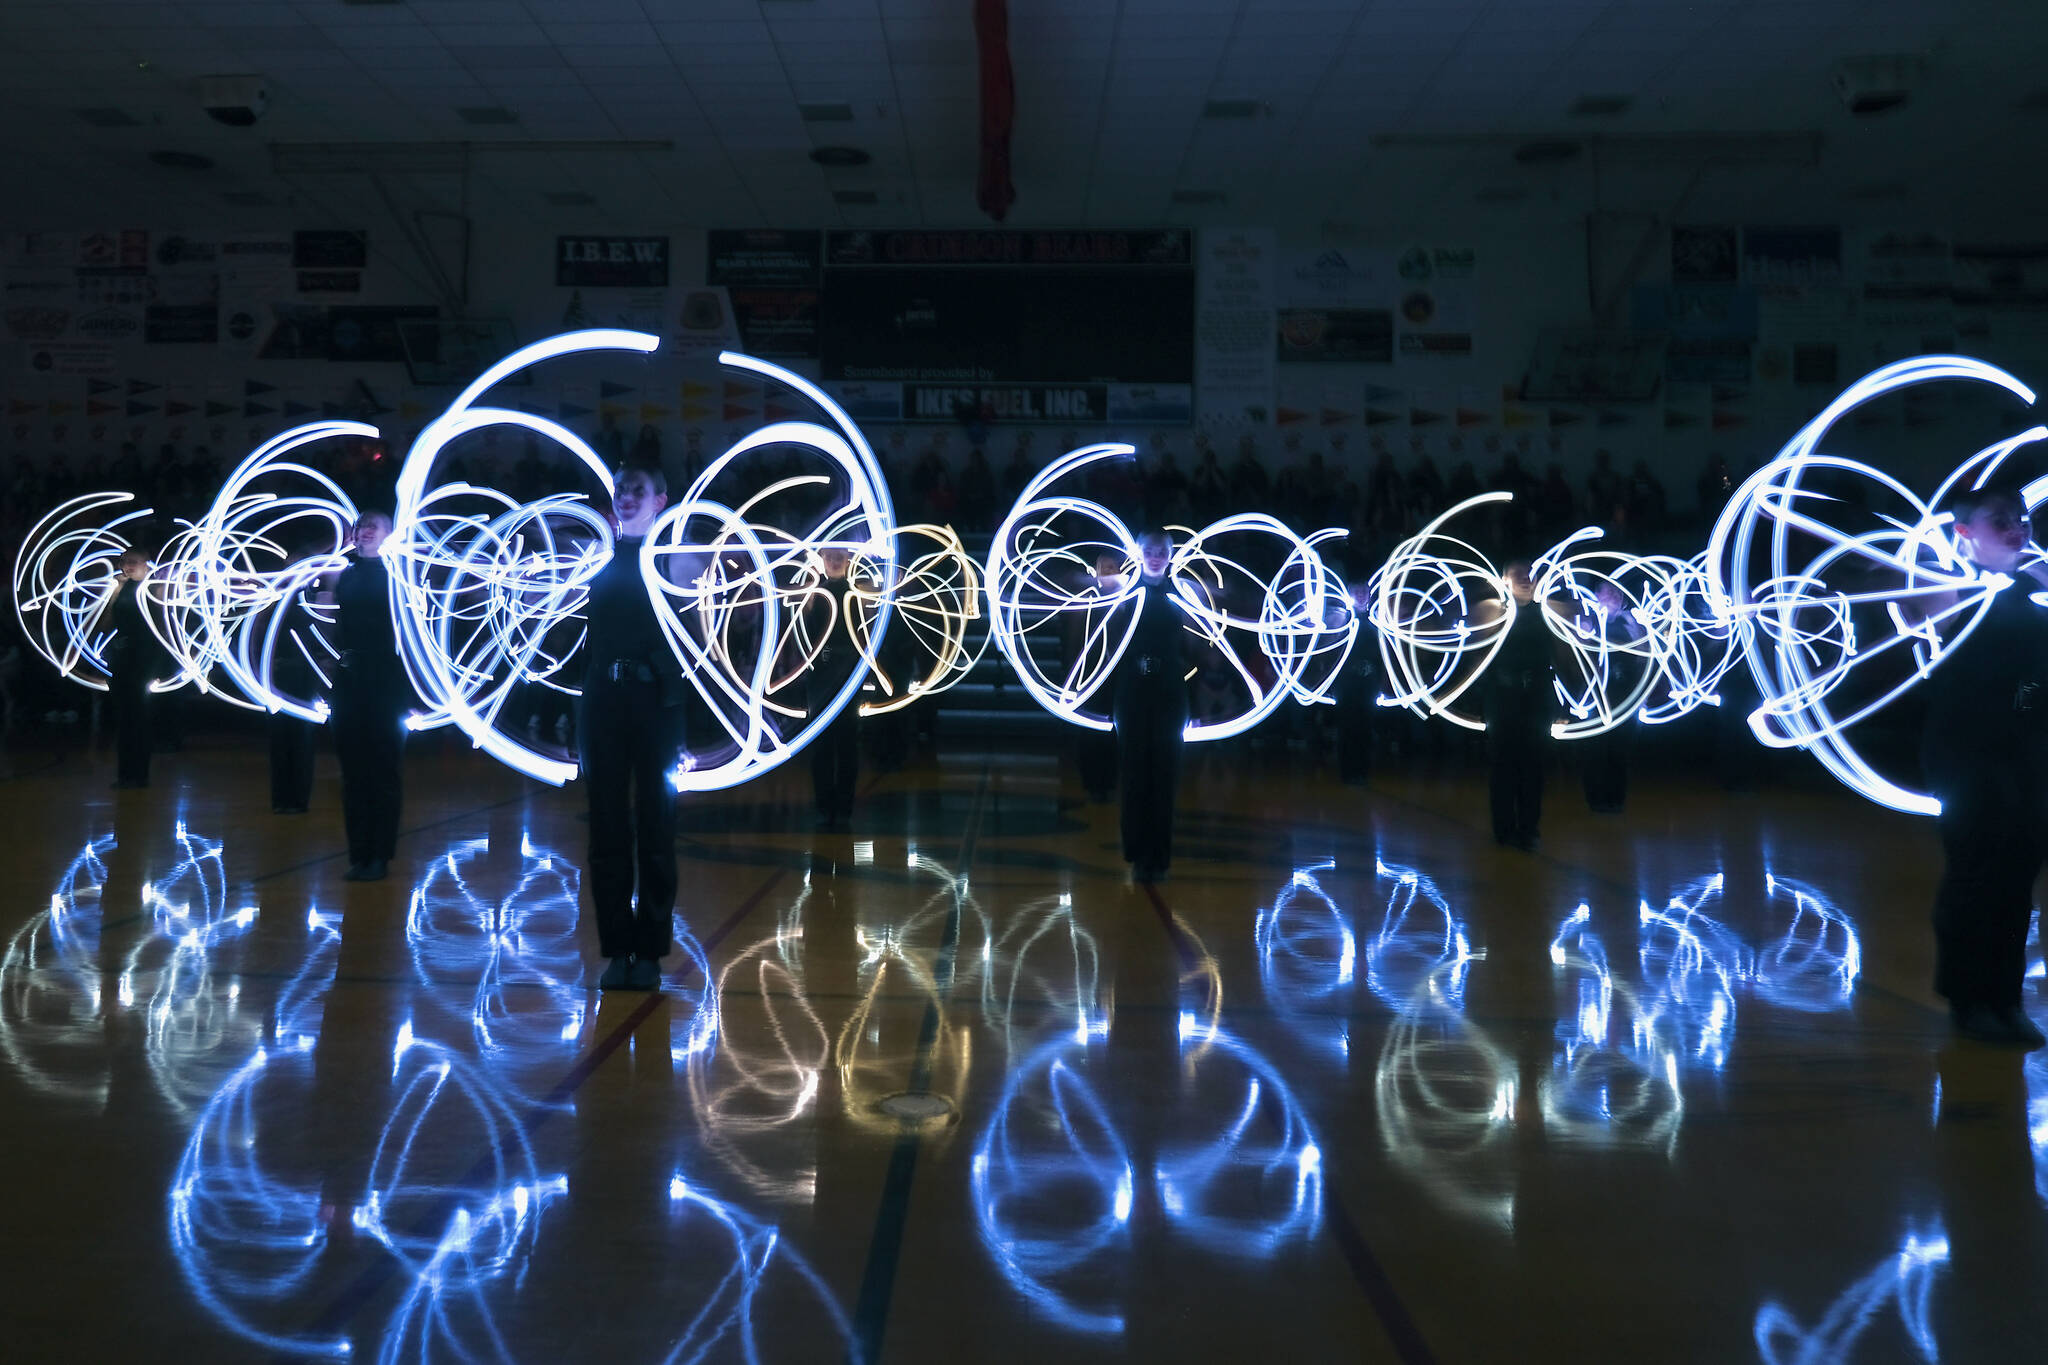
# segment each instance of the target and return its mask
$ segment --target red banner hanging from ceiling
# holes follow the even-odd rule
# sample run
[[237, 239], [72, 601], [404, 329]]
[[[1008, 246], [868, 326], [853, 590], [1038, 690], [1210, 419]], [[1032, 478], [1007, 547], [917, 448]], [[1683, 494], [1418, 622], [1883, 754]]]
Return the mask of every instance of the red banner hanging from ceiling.
[[1007, 44], [1007, 0], [975, 0], [975, 22], [979, 59], [980, 93], [980, 157], [976, 199], [981, 209], [1000, 223], [1016, 198], [1011, 176], [1011, 141], [1015, 110], [1013, 70]]

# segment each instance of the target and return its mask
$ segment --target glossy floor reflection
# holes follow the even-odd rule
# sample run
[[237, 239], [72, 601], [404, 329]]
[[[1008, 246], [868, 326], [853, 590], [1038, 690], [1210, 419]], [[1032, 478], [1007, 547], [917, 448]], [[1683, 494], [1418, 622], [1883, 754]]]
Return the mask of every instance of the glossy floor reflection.
[[1245, 1360], [2022, 1360], [2048, 1352], [2048, 1061], [1951, 1042], [1927, 984], [1933, 831], [1820, 791], [1735, 798], [1679, 780], [1645, 779], [1626, 817], [1590, 817], [1561, 789], [1537, 856], [1494, 848], [1471, 780], [1389, 777], [1364, 790], [1228, 754], [1190, 768], [1174, 879], [1151, 892], [1126, 882], [1111, 808], [1083, 803], [1071, 775], [1045, 755], [947, 756], [869, 782], [852, 835], [813, 835], [801, 773], [691, 802], [679, 848], [685, 893], [661, 994], [598, 996], [580, 889], [580, 797], [527, 784], [471, 754], [415, 758], [400, 858], [388, 883], [346, 884], [331, 769], [303, 819], [268, 815], [260, 756], [225, 743], [170, 759], [151, 791], [110, 793], [97, 763], [22, 764], [0, 793], [12, 840], [0, 882], [0, 1159], [15, 1178], [0, 1284], [14, 1360], [695, 1361], [1150, 1359]]

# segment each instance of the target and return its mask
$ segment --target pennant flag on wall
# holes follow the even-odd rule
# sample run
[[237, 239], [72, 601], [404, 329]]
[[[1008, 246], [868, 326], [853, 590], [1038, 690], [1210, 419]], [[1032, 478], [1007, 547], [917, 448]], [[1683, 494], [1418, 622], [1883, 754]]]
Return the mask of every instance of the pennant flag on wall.
[[165, 402], [163, 410], [166, 417], [176, 417], [188, 414], [196, 410], [193, 404], [187, 401], [175, 400], [169, 400]]
[[1364, 421], [1367, 426], [1377, 426], [1400, 421], [1402, 417], [1401, 412], [1368, 407], [1364, 415]]
[[1700, 419], [1696, 414], [1682, 409], [1666, 408], [1664, 415], [1664, 425], [1667, 430], [1693, 427], [1699, 425]]
[[1326, 407], [1321, 410], [1321, 423], [1325, 426], [1338, 426], [1358, 421], [1358, 414], [1347, 410]]
[[1455, 417], [1457, 428], [1462, 429], [1486, 424], [1494, 420], [1492, 413], [1473, 408], [1459, 407], [1456, 411]]
[[786, 406], [772, 401], [764, 402], [763, 415], [767, 421], [781, 421], [794, 419], [803, 416], [803, 410]]
[[125, 406], [125, 414], [130, 417], [136, 417], [156, 413], [158, 409], [157, 405], [137, 401], [130, 399]]
[[563, 400], [558, 406], [558, 412], [560, 420], [567, 420], [574, 417], [581, 417], [590, 415], [593, 410], [589, 407]]
[[299, 401], [287, 399], [282, 406], [285, 417], [293, 417], [312, 414], [316, 410], [313, 405]]
[[750, 383], [727, 380], [723, 386], [724, 398], [729, 401], [757, 401], [759, 397], [759, 389]]
[[714, 416], [713, 408], [700, 404], [685, 403], [682, 408], [682, 416], [684, 420], [694, 422], [707, 420]]
[[1504, 407], [1502, 414], [1502, 425], [1509, 429], [1521, 429], [1542, 424], [1545, 419], [1544, 410], [1519, 406]]
[[269, 393], [275, 391], [276, 386], [265, 382], [253, 380], [245, 380], [243, 387], [244, 397], [251, 397]]
[[735, 422], [748, 419], [754, 415], [753, 410], [741, 405], [727, 403], [724, 408], [724, 420], [728, 422]]
[[665, 405], [653, 403], [641, 403], [639, 410], [639, 420], [644, 423], [651, 423], [668, 418], [671, 414], [671, 409]]
[[1633, 415], [1624, 411], [1607, 410], [1600, 413], [1598, 419], [1599, 425], [1602, 429], [1630, 425], [1633, 420]]
[[71, 402], [65, 400], [51, 399], [48, 405], [49, 415], [54, 418], [67, 416], [74, 411], [75, 405]]
[[117, 414], [122, 411], [122, 403], [96, 399], [89, 399], [87, 403], [87, 411], [89, 415], [100, 415]]
[[1400, 389], [1376, 384], [1367, 384], [1365, 388], [1365, 398], [1368, 403], [1394, 401], [1401, 399], [1404, 395], [1404, 391]]
[[94, 378], [87, 378], [87, 391], [89, 395], [96, 396], [119, 390], [122, 386], [114, 381]]
[[12, 400], [9, 405], [9, 413], [13, 416], [22, 416], [37, 412], [40, 408], [40, 403], [33, 400], [17, 398]]
[[715, 386], [697, 381], [686, 380], [681, 383], [681, 393], [685, 399], [700, 399], [712, 397], [716, 392]]
[[600, 397], [609, 399], [636, 392], [636, 386], [610, 381], [600, 381]]
[[210, 418], [232, 414], [235, 410], [235, 404], [208, 399], [205, 406], [206, 416]]
[[155, 391], [160, 385], [134, 379], [129, 379], [126, 385], [126, 392], [131, 397]]
[[1741, 412], [1723, 408], [1717, 408], [1712, 411], [1711, 421], [1712, 429], [1718, 431], [1744, 425], [1747, 420], [1747, 415]]
[[1409, 416], [1410, 424], [1416, 426], [1426, 425], [1440, 422], [1445, 419], [1443, 413], [1419, 408], [1411, 408]]
[[1276, 425], [1282, 426], [1296, 424], [1307, 420], [1312, 414], [1302, 410], [1281, 406], [1276, 409]]
[[275, 407], [246, 401], [243, 406], [243, 414], [245, 418], [274, 415], [276, 411]]
[[1711, 393], [1712, 401], [1718, 404], [1745, 401], [1748, 396], [1748, 388], [1744, 385], [1717, 383], [1712, 386]]
[[1584, 412], [1569, 409], [1551, 408], [1548, 414], [1549, 425], [1552, 430], [1565, 426], [1575, 424], [1583, 420], [1586, 414]]

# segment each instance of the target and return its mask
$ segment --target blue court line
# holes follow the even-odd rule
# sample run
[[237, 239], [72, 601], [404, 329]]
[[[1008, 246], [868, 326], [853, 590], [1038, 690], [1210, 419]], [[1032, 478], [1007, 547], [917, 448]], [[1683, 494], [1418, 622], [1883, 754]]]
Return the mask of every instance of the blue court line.
[[[853, 1349], [847, 1358], [856, 1365], [878, 1361], [886, 1329], [922, 1137], [914, 1131], [898, 1135], [892, 1149], [874, 1229], [852, 1315]], [[933, 1054], [942, 1022], [942, 1012], [954, 982], [961, 911], [958, 891], [947, 920], [934, 969], [934, 993], [927, 1001], [907, 1090], [912, 1093], [928, 1092], [934, 1068]], [[965, 877], [973, 862], [985, 801], [990, 784], [990, 770], [985, 765], [959, 849], [958, 875]]]

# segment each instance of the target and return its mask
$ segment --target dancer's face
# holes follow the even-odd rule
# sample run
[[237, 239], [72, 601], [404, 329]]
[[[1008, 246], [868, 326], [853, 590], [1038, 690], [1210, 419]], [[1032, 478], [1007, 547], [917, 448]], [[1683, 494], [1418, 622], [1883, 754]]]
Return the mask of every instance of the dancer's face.
[[2023, 507], [2016, 501], [1995, 500], [1983, 504], [1968, 521], [1957, 521], [1957, 530], [1973, 559], [1980, 566], [1993, 572], [2010, 572], [2017, 562], [2029, 538], [2029, 522]]

